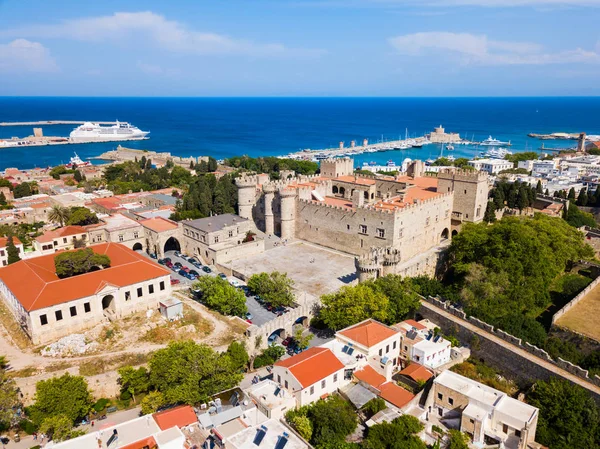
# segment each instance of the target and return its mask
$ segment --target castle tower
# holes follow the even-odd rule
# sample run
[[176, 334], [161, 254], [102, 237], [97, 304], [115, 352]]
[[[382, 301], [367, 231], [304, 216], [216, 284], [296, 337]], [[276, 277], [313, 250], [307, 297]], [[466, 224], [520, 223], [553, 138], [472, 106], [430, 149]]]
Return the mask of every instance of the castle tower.
[[437, 191], [443, 193], [454, 192], [453, 207], [453, 220], [457, 220], [460, 222], [482, 222], [487, 205], [489, 190], [489, 179], [487, 173], [478, 171], [475, 172], [471, 171], [448, 169], [444, 169], [438, 175], [438, 184]]
[[238, 213], [240, 217], [251, 220], [253, 219], [252, 211], [256, 201], [256, 180], [252, 178], [239, 178], [235, 181], [238, 188]]
[[422, 177], [425, 171], [425, 165], [423, 161], [419, 160], [413, 160], [407, 167], [407, 175], [413, 178]]
[[401, 260], [401, 254], [397, 248], [389, 247], [371, 247], [369, 251], [361, 256], [355, 258], [355, 265], [359, 282], [362, 282], [390, 274], [396, 274], [398, 266]]
[[265, 233], [268, 235], [274, 235], [274, 224], [273, 205], [275, 188], [273, 184], [264, 184], [263, 187], [264, 194], [265, 226]]
[[280, 190], [281, 212], [281, 239], [293, 239], [295, 236], [295, 227], [296, 205], [296, 194], [295, 190], [289, 188]]
[[346, 157], [344, 158], [333, 158], [325, 159], [320, 162], [320, 172], [321, 176], [332, 178], [336, 178], [342, 176], [352, 175], [354, 171], [354, 164], [353, 159]]

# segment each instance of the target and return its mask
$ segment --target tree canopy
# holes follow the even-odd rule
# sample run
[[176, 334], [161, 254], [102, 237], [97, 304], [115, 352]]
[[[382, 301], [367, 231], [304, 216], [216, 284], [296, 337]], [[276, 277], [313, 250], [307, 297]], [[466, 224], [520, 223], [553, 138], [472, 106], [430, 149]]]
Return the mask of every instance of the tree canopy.
[[64, 278], [89, 272], [96, 267], [100, 266], [104, 268], [110, 266], [111, 261], [107, 255], [96, 253], [90, 248], [73, 251], [60, 253], [54, 257], [56, 273], [59, 278]]
[[225, 175], [218, 179], [212, 174], [207, 174], [194, 177], [190, 183], [188, 191], [184, 194], [181, 200], [176, 204], [176, 212], [172, 214], [171, 219], [178, 221], [189, 218], [192, 219], [208, 217], [212, 214], [216, 214], [235, 213], [237, 208], [237, 188], [231, 175]]
[[308, 161], [289, 159], [285, 159], [274, 157], [265, 157], [253, 158], [246, 156], [237, 156], [225, 160], [225, 165], [232, 167], [260, 173], [266, 173], [270, 174], [272, 178], [277, 178], [281, 170], [294, 170], [297, 174], [308, 175], [315, 174], [319, 168], [319, 164], [314, 162]]
[[16, 420], [15, 410], [19, 403], [19, 397], [15, 381], [7, 375], [5, 363], [0, 369], [0, 427], [7, 428]]
[[96, 214], [89, 209], [85, 207], [72, 207], [69, 212], [66, 224], [73, 225], [84, 226], [92, 224], [98, 224], [99, 220]]
[[69, 420], [71, 425], [86, 416], [93, 404], [92, 396], [88, 388], [88, 384], [84, 378], [80, 376], [73, 376], [67, 373], [62, 376], [39, 381], [36, 385], [35, 403], [30, 407], [30, 416], [33, 422], [39, 426], [45, 419], [56, 416], [64, 416]]
[[567, 268], [571, 262], [584, 258], [593, 257], [593, 251], [584, 241], [582, 234], [560, 219], [537, 214], [532, 218], [520, 218], [506, 217], [492, 225], [482, 224], [466, 224], [461, 232], [453, 238], [450, 253], [452, 269], [448, 276], [460, 286], [461, 298], [468, 313], [473, 314], [485, 320], [493, 320], [514, 312], [535, 317], [550, 304], [549, 288], [553, 280]]
[[293, 287], [294, 283], [285, 273], [275, 271], [270, 273], [265, 272], [252, 275], [248, 280], [248, 288], [254, 293], [261, 296], [268, 303], [275, 307], [286, 306], [292, 305], [294, 301]]
[[368, 429], [367, 436], [363, 442], [363, 448], [368, 449], [394, 449], [398, 448], [407, 449], [427, 449], [426, 445], [417, 435], [424, 428], [417, 418], [410, 415], [404, 415], [395, 419], [391, 422], [384, 422], [373, 426]]
[[158, 391], [164, 395], [166, 404], [186, 403], [191, 405], [206, 401], [211, 396], [217, 393], [234, 387], [242, 380], [243, 376], [227, 353], [219, 354], [208, 346], [189, 341], [172, 342], [166, 347], [155, 352], [149, 361], [150, 373], [150, 384]]
[[538, 381], [527, 396], [527, 402], [540, 409], [540, 413], [535, 440], [553, 449], [563, 449], [600, 447], [600, 410], [588, 392], [579, 386], [562, 379], [551, 378], [547, 381]]
[[14, 243], [14, 239], [12, 233], [8, 234], [6, 247], [7, 257], [7, 264], [9, 265], [13, 263], [17, 262], [21, 260], [18, 249]]
[[202, 276], [192, 285], [193, 289], [200, 291], [202, 300], [210, 308], [216, 310], [224, 315], [237, 316], [243, 316], [247, 311], [246, 302], [246, 298], [243, 292], [229, 284], [226, 280], [219, 277], [206, 276]]
[[319, 312], [319, 316], [330, 329], [337, 330], [347, 327], [369, 318], [373, 318], [380, 321], [386, 321], [388, 317], [389, 300], [385, 294], [380, 291], [374, 290], [371, 286], [363, 284], [359, 284], [355, 286], [345, 286], [336, 292], [322, 296], [320, 301], [323, 305]]

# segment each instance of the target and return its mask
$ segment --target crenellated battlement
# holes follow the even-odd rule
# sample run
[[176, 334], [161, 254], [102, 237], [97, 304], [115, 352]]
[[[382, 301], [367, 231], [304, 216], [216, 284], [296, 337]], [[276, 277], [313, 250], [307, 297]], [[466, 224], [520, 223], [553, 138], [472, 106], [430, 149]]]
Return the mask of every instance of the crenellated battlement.
[[249, 176], [245, 176], [238, 178], [235, 179], [235, 183], [238, 188], [245, 188], [256, 187], [258, 183], [258, 177], [255, 175], [251, 175]]
[[446, 169], [440, 170], [437, 177], [440, 179], [469, 182], [473, 182], [488, 181], [489, 176], [486, 172], [478, 171], [472, 171], [456, 168], [458, 169]]

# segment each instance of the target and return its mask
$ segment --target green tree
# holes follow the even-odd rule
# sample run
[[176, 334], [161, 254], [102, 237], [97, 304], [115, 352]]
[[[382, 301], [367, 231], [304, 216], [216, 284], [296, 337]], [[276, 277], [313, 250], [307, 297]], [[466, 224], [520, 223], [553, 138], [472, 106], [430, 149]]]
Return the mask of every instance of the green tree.
[[311, 332], [305, 332], [304, 326], [297, 326], [294, 332], [293, 338], [299, 348], [303, 349], [308, 348], [309, 345], [314, 336]]
[[6, 206], [8, 203], [5, 195], [4, 192], [0, 192], [0, 206]]
[[16, 384], [14, 380], [8, 376], [5, 370], [6, 366], [3, 366], [0, 370], [0, 425], [5, 428], [10, 427], [14, 422], [16, 418], [15, 411], [19, 403], [19, 396]]
[[254, 293], [261, 296], [263, 299], [274, 307], [287, 306], [291, 306], [294, 301], [293, 287], [294, 283], [285, 273], [275, 271], [270, 273], [261, 273], [252, 275], [247, 282], [249, 289]]
[[586, 206], [588, 203], [588, 199], [587, 190], [584, 186], [580, 191], [576, 203], [579, 206]]
[[420, 306], [420, 299], [413, 289], [409, 278], [404, 279], [399, 275], [387, 275], [370, 282], [363, 284], [369, 286], [375, 291], [384, 294], [388, 299], [387, 315], [384, 321], [389, 324], [394, 324], [414, 315], [416, 311]]
[[496, 216], [495, 211], [496, 209], [495, 204], [493, 201], [489, 201], [487, 204], [483, 220], [487, 223], [494, 223], [496, 220]]
[[547, 381], [538, 381], [527, 396], [527, 402], [531, 405], [540, 409], [539, 420], [536, 435], [536, 440], [552, 449], [563, 449], [600, 447], [600, 410], [588, 392], [581, 387], [565, 380], [552, 378]]
[[71, 438], [73, 422], [66, 414], [58, 414], [56, 415], [49, 416], [43, 420], [39, 427], [40, 432], [48, 435], [49, 439], [55, 442], [63, 441]]
[[19, 253], [19, 249], [15, 245], [13, 236], [10, 232], [7, 237], [6, 249], [7, 255], [7, 263], [8, 265], [12, 264], [21, 260]]
[[308, 416], [311, 421], [313, 426], [313, 430], [311, 443], [316, 446], [343, 441], [347, 435], [351, 434], [357, 428], [357, 417], [352, 406], [339, 396], [332, 396], [324, 400], [321, 400], [314, 404], [308, 412]]
[[150, 387], [149, 373], [145, 367], [141, 367], [136, 369], [131, 366], [126, 366], [118, 369], [117, 371], [119, 375], [118, 383], [120, 384], [122, 393], [127, 392], [132, 395], [135, 404], [135, 396], [137, 394], [149, 392], [148, 391]]
[[571, 201], [574, 201], [576, 198], [576, 192], [574, 188], [572, 187], [569, 191], [567, 198]]
[[297, 415], [290, 418], [289, 423], [304, 439], [308, 441], [312, 438], [313, 430], [312, 423], [309, 418], [305, 414], [304, 416], [300, 415]]
[[167, 404], [184, 403], [192, 405], [205, 401], [214, 394], [231, 388], [239, 384], [243, 377], [227, 354], [218, 354], [210, 347], [190, 341], [172, 342], [166, 347], [155, 352], [149, 361], [150, 373], [150, 383], [164, 395]]
[[410, 415], [404, 415], [395, 419], [390, 423], [386, 422], [375, 425], [368, 429], [367, 436], [363, 442], [364, 449], [393, 449], [397, 448], [408, 449], [427, 449], [426, 445], [417, 435], [423, 428], [418, 419]]
[[246, 297], [242, 291], [230, 285], [226, 280], [219, 277], [206, 276], [202, 276], [193, 284], [192, 289], [201, 291], [201, 297], [207, 306], [225, 315], [236, 316], [242, 316], [247, 312], [246, 301]]
[[26, 182], [22, 182], [24, 183], [19, 184], [15, 187], [14, 188], [13, 192], [14, 198], [21, 198], [29, 196], [33, 194], [30, 184]]
[[167, 404], [167, 401], [163, 393], [156, 391], [152, 391], [143, 398], [141, 402], [141, 411], [143, 415], [154, 413], [163, 406]]
[[449, 439], [449, 443], [446, 449], [469, 449], [468, 443], [469, 439], [468, 435], [458, 430], [452, 429], [448, 431]]
[[98, 224], [99, 220], [96, 214], [87, 208], [85, 207], [72, 207], [67, 222], [68, 225], [76, 225], [83, 226], [93, 224]]
[[321, 301], [323, 305], [319, 312], [319, 316], [328, 327], [334, 330], [338, 330], [349, 326], [355, 324], [368, 318], [373, 318], [380, 321], [387, 321], [388, 317], [389, 300], [386, 295], [379, 291], [376, 291], [368, 285], [359, 284], [355, 286], [344, 286], [335, 293], [322, 296]]
[[62, 228], [69, 219], [70, 215], [70, 211], [69, 209], [58, 204], [53, 205], [48, 213], [48, 219], [52, 222], [60, 224]]
[[536, 191], [538, 194], [542, 194], [543, 192], [543, 187], [541, 181], [542, 180], [538, 180], [537, 184], [536, 185]]
[[366, 413], [369, 418], [373, 416], [377, 413], [387, 408], [387, 406], [384, 400], [378, 397], [377, 397], [368, 401], [361, 409]]
[[232, 341], [230, 344], [226, 352], [230, 359], [234, 368], [239, 371], [244, 369], [248, 364], [250, 357], [243, 342]]
[[79, 183], [80, 183], [85, 179], [84, 175], [82, 175], [81, 171], [77, 170], [75, 170], [74, 175], [74, 179]]
[[30, 407], [30, 416], [33, 422], [37, 425], [41, 425], [46, 418], [59, 415], [63, 415], [68, 418], [71, 424], [85, 417], [94, 403], [86, 381], [82, 376], [73, 376], [67, 373], [62, 376], [39, 381], [36, 385], [35, 403]]
[[564, 213], [563, 218], [568, 224], [576, 228], [584, 226], [588, 226], [594, 228], [598, 227], [593, 215], [589, 213], [581, 211], [572, 200], [569, 204], [568, 208], [563, 209]]
[[109, 266], [111, 262], [109, 257], [107, 255], [95, 253], [91, 248], [87, 248], [74, 251], [65, 252], [57, 254], [54, 259], [56, 273], [59, 278], [63, 278], [86, 273], [99, 266], [105, 268]]

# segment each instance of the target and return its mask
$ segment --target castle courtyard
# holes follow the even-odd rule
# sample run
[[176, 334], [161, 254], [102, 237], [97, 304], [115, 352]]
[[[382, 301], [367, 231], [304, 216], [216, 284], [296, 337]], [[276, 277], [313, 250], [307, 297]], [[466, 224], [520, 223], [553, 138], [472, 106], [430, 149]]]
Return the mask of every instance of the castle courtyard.
[[309, 243], [298, 241], [285, 246], [280, 245], [261, 254], [244, 257], [231, 262], [232, 269], [248, 277], [256, 273], [276, 271], [287, 272], [289, 277], [293, 279], [298, 290], [316, 296], [336, 291], [343, 286], [357, 283], [354, 257], [335, 251], [318, 247]]

